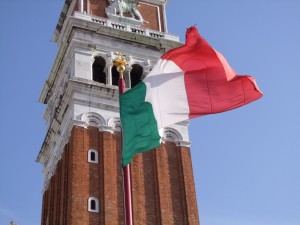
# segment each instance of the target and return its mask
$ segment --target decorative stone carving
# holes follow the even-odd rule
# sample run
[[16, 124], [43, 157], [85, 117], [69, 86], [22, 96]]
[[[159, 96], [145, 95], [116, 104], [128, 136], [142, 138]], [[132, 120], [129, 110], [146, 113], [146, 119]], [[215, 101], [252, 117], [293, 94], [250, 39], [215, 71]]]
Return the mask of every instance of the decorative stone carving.
[[178, 141], [182, 141], [182, 136], [176, 129], [168, 127], [166, 127], [165, 129], [164, 127], [163, 134], [163, 140], [167, 141], [178, 142]]
[[106, 61], [107, 64], [111, 64], [112, 65], [115, 58], [115, 52], [111, 52], [113, 51], [109, 52], [105, 55], [107, 56]]
[[109, 118], [108, 125], [110, 127], [111, 127], [116, 131], [121, 131], [121, 123], [120, 118], [111, 118], [110, 120]]
[[86, 122], [87, 125], [94, 126], [98, 127], [102, 125], [106, 125], [106, 123], [103, 117], [96, 113], [90, 112], [88, 113], [83, 114], [81, 120], [85, 122]]
[[[190, 147], [190, 143], [191, 144], [188, 140], [188, 138], [186, 137], [184, 138], [184, 133], [181, 132], [184, 131], [180, 129], [178, 130], [174, 128], [170, 127], [167, 127], [163, 129], [162, 138], [162, 142], [169, 141], [174, 142], [177, 146], [181, 146]], [[175, 126], [177, 124], [175, 124], [171, 126]], [[179, 128], [181, 127], [176, 127]], [[178, 123], [177, 125], [179, 125]]]
[[[106, 9], [106, 13], [109, 18], [112, 19], [116, 20], [120, 22], [123, 22], [136, 25], [141, 25], [144, 23], [149, 23], [148, 21], [144, 20], [141, 14], [137, 8], [140, 4], [141, 3], [131, 0], [109, 0], [107, 1], [111, 4]], [[124, 17], [124, 13], [129, 13], [131, 16], [131, 18], [128, 17]]]

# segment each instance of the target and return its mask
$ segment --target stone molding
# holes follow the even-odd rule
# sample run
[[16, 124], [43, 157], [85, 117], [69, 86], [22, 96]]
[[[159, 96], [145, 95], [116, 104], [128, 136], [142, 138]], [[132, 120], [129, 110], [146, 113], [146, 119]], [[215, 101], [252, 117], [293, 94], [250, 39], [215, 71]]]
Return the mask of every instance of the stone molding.
[[190, 147], [190, 142], [186, 140], [185, 141], [181, 132], [176, 129], [171, 127], [165, 127], [167, 128], [163, 128], [163, 135], [161, 141], [162, 139], [162, 143], [165, 143], [166, 141], [170, 141], [175, 143], [178, 146]]

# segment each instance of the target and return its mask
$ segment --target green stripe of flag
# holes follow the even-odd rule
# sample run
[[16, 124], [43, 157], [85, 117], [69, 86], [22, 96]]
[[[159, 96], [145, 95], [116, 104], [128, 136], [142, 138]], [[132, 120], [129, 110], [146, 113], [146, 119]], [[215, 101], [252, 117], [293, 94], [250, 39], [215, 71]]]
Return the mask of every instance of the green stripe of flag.
[[145, 102], [146, 90], [146, 86], [144, 82], [141, 82], [133, 88], [120, 95], [120, 115], [122, 124], [123, 144], [122, 163], [124, 167], [129, 164], [132, 159], [134, 154], [140, 153], [156, 147], [160, 145], [160, 138], [155, 117], [154, 116], [152, 105], [148, 102]]

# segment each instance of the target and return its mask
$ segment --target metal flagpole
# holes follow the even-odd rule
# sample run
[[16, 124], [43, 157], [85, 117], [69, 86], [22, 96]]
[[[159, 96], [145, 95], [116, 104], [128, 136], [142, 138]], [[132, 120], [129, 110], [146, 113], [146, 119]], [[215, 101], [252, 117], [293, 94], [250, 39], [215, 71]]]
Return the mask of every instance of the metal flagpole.
[[[132, 206], [131, 190], [130, 169], [130, 164], [126, 165], [128, 166], [123, 167], [123, 182], [124, 198], [125, 218], [125, 225], [133, 225]], [[118, 57], [114, 62], [114, 66], [116, 66], [120, 76], [118, 83], [119, 90], [119, 94], [123, 94], [125, 91], [125, 82], [123, 77], [123, 73], [127, 64], [127, 60], [123, 57], [121, 53], [117, 53]]]

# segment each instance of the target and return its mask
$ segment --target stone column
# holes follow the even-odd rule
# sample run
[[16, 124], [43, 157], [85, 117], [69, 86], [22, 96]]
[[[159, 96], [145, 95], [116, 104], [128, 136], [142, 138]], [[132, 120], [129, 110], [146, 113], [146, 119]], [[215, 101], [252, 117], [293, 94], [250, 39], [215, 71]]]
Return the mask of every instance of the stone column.
[[167, 23], [166, 14], [166, 6], [167, 5], [163, 4], [163, 16], [164, 28], [164, 32], [167, 33], [168, 33]]
[[133, 67], [129, 66], [126, 66], [126, 68], [124, 72], [124, 76], [126, 85], [126, 88], [131, 88], [131, 79], [130, 75], [131, 69]]
[[107, 63], [109, 62], [107, 62], [106, 68], [107, 74], [107, 79], [106, 80], [108, 85], [112, 85], [112, 68], [113, 66], [112, 62]]
[[90, 14], [90, 0], [87, 0], [87, 14]]
[[82, 13], [83, 13], [84, 9], [84, 0], [78, 0], [78, 11]]

